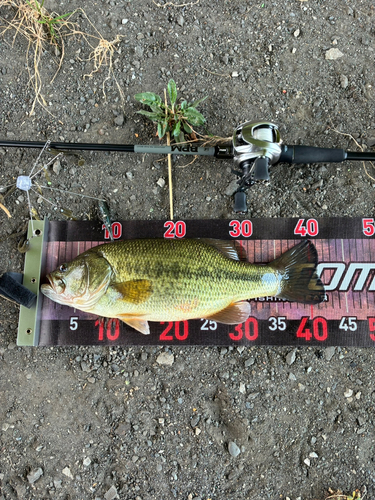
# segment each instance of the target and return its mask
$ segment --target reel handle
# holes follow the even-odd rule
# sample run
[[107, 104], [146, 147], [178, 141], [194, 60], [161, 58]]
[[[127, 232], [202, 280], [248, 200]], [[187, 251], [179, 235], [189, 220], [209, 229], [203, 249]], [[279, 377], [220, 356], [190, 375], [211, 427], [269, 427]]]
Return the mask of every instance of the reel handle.
[[245, 213], [247, 212], [246, 193], [243, 191], [237, 191], [234, 196], [234, 202], [233, 211], [237, 213]]

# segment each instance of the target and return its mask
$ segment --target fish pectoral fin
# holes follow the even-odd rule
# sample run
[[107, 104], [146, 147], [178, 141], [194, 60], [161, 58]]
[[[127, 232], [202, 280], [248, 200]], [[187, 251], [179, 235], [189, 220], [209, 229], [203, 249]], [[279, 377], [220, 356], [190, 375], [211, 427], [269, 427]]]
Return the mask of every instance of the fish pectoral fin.
[[229, 324], [237, 324], [242, 323], [247, 320], [251, 312], [251, 308], [250, 304], [246, 301], [242, 301], [231, 304], [224, 309], [204, 319], [212, 320], [220, 323]]
[[150, 330], [148, 322], [140, 317], [131, 317], [125, 314], [123, 315], [118, 315], [117, 318], [136, 330], [145, 335], [149, 335], [150, 334]]
[[138, 280], [133, 280], [115, 284], [112, 284], [112, 286], [116, 291], [122, 295], [122, 300], [134, 304], [139, 304], [145, 302], [151, 295], [153, 291], [151, 281], [144, 279], [140, 279]]

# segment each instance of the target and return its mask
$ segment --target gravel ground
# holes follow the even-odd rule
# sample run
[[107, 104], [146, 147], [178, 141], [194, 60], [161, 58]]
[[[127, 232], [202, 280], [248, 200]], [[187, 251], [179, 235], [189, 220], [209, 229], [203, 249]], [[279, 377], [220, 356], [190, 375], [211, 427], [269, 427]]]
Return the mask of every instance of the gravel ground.
[[[374, 356], [371, 349], [325, 348], [137, 348], [26, 348], [16, 347], [18, 306], [0, 300], [0, 499], [111, 499], [138, 500], [161, 499], [205, 500], [324, 499], [329, 487], [348, 492], [364, 487], [370, 500], [375, 498], [374, 448], [375, 392], [373, 384]], [[367, 151], [375, 142], [374, 90], [374, 3], [368, 0], [323, 2], [319, 0], [281, 2], [225, 0], [196, 0], [177, 7], [169, 2], [88, 0], [83, 4], [88, 17], [107, 41], [122, 37], [113, 58], [113, 73], [124, 96], [124, 104], [114, 78], [105, 81], [108, 67], [84, 79], [94, 68], [87, 43], [79, 37], [67, 38], [62, 68], [51, 85], [58, 59], [52, 47], [46, 47], [39, 66], [48, 110], [39, 107], [29, 116], [34, 96], [25, 64], [27, 41], [9, 31], [0, 39], [0, 138], [8, 139], [155, 144], [155, 127], [136, 112], [142, 108], [132, 96], [146, 90], [161, 94], [171, 76], [177, 83], [180, 95], [188, 99], [210, 96], [199, 108], [207, 119], [207, 131], [229, 137], [234, 127], [247, 120], [265, 119], [278, 124], [285, 143], [356, 149], [350, 135]], [[374, 216], [373, 180], [358, 162], [340, 164], [273, 166], [271, 184], [254, 187], [248, 199], [249, 217], [285, 217]], [[169, 219], [168, 185], [166, 161], [154, 162], [156, 157], [86, 152], [82, 167], [74, 156], [65, 157], [50, 170], [51, 183], [61, 189], [109, 199], [113, 219]], [[203, 158], [182, 169], [189, 161], [182, 157], [174, 159], [174, 185], [175, 219], [232, 218], [232, 162]], [[25, 195], [18, 190], [4, 200], [13, 218], [0, 211], [1, 235], [0, 269], [22, 271], [24, 256], [17, 251], [17, 238], [12, 238], [29, 218]], [[38, 152], [0, 148], [0, 185], [10, 185], [18, 174], [29, 173]], [[96, 202], [59, 191], [52, 199], [80, 219], [96, 218]], [[45, 7], [62, 14], [82, 5], [78, 0], [45, 1]], [[57, 219], [63, 216], [36, 194], [31, 194], [39, 215]], [[83, 14], [74, 16], [82, 31], [95, 32]], [[2, 6], [0, 16], [10, 16], [10, 11]]]

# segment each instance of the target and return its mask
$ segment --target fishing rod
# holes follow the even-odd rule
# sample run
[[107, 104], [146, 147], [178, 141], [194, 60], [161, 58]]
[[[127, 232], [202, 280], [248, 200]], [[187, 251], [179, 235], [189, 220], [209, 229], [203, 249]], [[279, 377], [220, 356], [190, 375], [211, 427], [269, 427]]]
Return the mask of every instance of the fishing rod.
[[[237, 190], [234, 194], [234, 212], [243, 213], [247, 212], [246, 195], [247, 189], [257, 182], [269, 182], [269, 167], [278, 163], [297, 164], [352, 161], [375, 161], [375, 152], [354, 152], [336, 148], [326, 148], [298, 145], [283, 145], [277, 125], [266, 121], [258, 122], [245, 122], [236, 128], [233, 135], [232, 143], [213, 146], [201, 146], [190, 143], [182, 144], [173, 144], [169, 146], [159, 145], [134, 145], [83, 143], [50, 142], [47, 148], [61, 151], [84, 150], [113, 152], [185, 155], [212, 156], [219, 159], [233, 159], [236, 169], [232, 171], [239, 177]], [[33, 148], [44, 148], [47, 143], [40, 141], [0, 141], [0, 147]]]

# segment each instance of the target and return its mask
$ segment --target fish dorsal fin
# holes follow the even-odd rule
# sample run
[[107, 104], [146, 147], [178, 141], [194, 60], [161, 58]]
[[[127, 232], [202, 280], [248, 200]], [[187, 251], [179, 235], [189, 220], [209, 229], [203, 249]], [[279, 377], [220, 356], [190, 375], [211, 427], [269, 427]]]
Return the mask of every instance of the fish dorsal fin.
[[149, 335], [150, 334], [150, 330], [148, 322], [140, 317], [130, 317], [125, 314], [123, 315], [119, 314], [121, 315], [117, 315], [117, 318], [136, 330], [145, 335]]
[[251, 311], [251, 307], [249, 303], [245, 301], [230, 304], [229, 306], [222, 310], [204, 319], [213, 320], [220, 323], [229, 324], [237, 324], [242, 323], [247, 320], [249, 316]]
[[233, 260], [239, 261], [240, 260], [238, 252], [233, 241], [229, 240], [223, 240], [207, 238], [199, 238], [199, 240], [215, 248], [227, 257]]
[[149, 280], [143, 279], [133, 280], [115, 284], [111, 285], [116, 291], [122, 295], [122, 300], [134, 304], [139, 304], [144, 302], [151, 296], [152, 292], [152, 284]]

